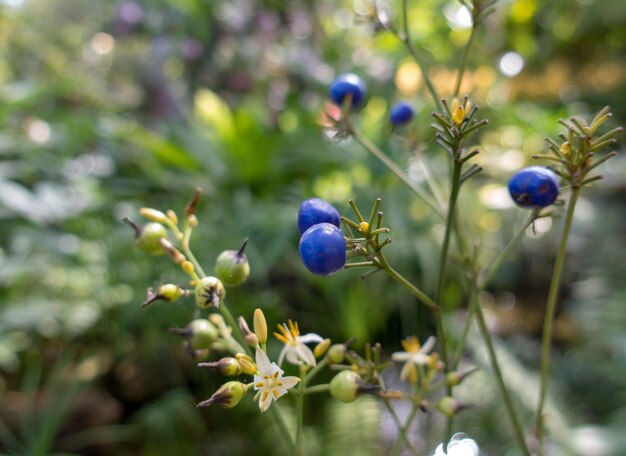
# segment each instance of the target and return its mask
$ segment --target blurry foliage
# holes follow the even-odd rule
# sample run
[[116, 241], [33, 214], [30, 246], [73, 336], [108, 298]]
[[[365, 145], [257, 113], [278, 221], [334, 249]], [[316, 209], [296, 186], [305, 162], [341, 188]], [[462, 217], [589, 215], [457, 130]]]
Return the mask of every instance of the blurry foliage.
[[[1, 414], [0, 450], [14, 454], [46, 454], [59, 451], [95, 454], [280, 453], [271, 422], [248, 403], [229, 413], [212, 409], [199, 414], [192, 405], [214, 391], [218, 380], [194, 368], [168, 327], [185, 325], [194, 313], [191, 303], [139, 309], [146, 287], [184, 278], [165, 258], [146, 257], [133, 247], [132, 233], [119, 221], [143, 206], [180, 210], [196, 185], [204, 191], [192, 247], [208, 267], [219, 252], [250, 238], [251, 281], [228, 294], [234, 312], [249, 317], [256, 306], [264, 309], [270, 323], [296, 318], [304, 329], [338, 340], [381, 341], [389, 353], [398, 347], [401, 336], [432, 334], [431, 323], [408, 295], [380, 276], [363, 283], [352, 270], [324, 280], [308, 275], [297, 258], [294, 216], [301, 199], [315, 195], [331, 200], [345, 214], [349, 196], [368, 205], [379, 194], [395, 241], [388, 254], [395, 265], [433, 290], [440, 225], [385, 169], [349, 140], [335, 145], [326, 139], [319, 126], [328, 84], [337, 73], [350, 70], [366, 76], [372, 96], [360, 115], [363, 129], [417, 180], [424, 178], [413, 153], [428, 157], [437, 178], [447, 173], [444, 153], [435, 146], [429, 126], [431, 103], [423, 89], [419, 69], [407, 59], [398, 41], [358, 19], [365, 10], [359, 1], [157, 0], [152, 1], [2, 0], [0, 12], [0, 410], [11, 410], [12, 418]], [[471, 94], [491, 123], [480, 138], [482, 175], [461, 196], [460, 211], [486, 262], [495, 255], [524, 215], [510, 204], [504, 188], [509, 175], [542, 149], [543, 136], [557, 134], [556, 118], [589, 113], [610, 103], [620, 125], [626, 118], [626, 4], [619, 0], [502, 1], [475, 41], [462, 91]], [[603, 455], [614, 454], [624, 422], [625, 335], [624, 224], [625, 158], [618, 157], [604, 167], [607, 178], [579, 209], [557, 332], [561, 361], [555, 365], [555, 392], [574, 413], [570, 425], [596, 424], [601, 427], [583, 435], [606, 445]], [[504, 267], [487, 299], [500, 333], [531, 372], [535, 369], [542, 308], [555, 241], [549, 226], [538, 225], [518, 257]], [[410, 1], [411, 29], [441, 94], [447, 96], [454, 82], [454, 67], [468, 35], [455, 1]], [[350, 405], [313, 406], [306, 423], [326, 423], [306, 429], [311, 452], [375, 454], [377, 409], [367, 400]], [[498, 420], [487, 418], [499, 405], [492, 389], [468, 418], [468, 431], [491, 452], [512, 446]], [[387, 107], [398, 99], [409, 98], [420, 111], [409, 131], [392, 132], [386, 122]], [[515, 52], [525, 64], [517, 76], [504, 77], [507, 52]], [[71, 429], [73, 415], [90, 407], [104, 416]], [[462, 291], [454, 280], [446, 292], [446, 306], [463, 308]], [[54, 397], [35, 413], [40, 426], [19, 425], [34, 418], [33, 396]], [[399, 2], [380, 2], [381, 8], [393, 22]], [[38, 379], [62, 375], [62, 384]], [[59, 354], [70, 348], [72, 355], [59, 360]], [[413, 152], [412, 143], [426, 145]]]

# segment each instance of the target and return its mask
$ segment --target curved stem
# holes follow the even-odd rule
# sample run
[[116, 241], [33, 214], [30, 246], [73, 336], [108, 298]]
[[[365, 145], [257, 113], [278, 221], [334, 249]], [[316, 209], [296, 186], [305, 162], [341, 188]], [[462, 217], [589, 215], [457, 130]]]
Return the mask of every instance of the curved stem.
[[392, 278], [402, 285], [416, 297], [434, 313], [438, 313], [439, 309], [439, 305], [432, 299], [389, 265], [382, 251], [378, 251], [377, 258], [380, 268], [388, 274]]
[[330, 389], [330, 384], [318, 384], [304, 389], [304, 394], [314, 394], [324, 392], [328, 392]]
[[470, 306], [474, 306], [480, 333], [487, 348], [491, 366], [493, 371], [503, 399], [507, 413], [512, 423], [516, 439], [520, 449], [525, 456], [531, 456], [525, 440], [523, 431], [518, 418], [511, 398], [503, 378], [499, 365], [491, 337], [487, 328], [482, 310], [478, 302], [477, 296], [478, 290], [473, 289]]
[[485, 288], [490, 282], [503, 263], [517, 245], [530, 225], [537, 219], [538, 209], [533, 209], [524, 223], [518, 230], [498, 256], [491, 262], [489, 268], [481, 272], [477, 284], [478, 289], [481, 290]]
[[389, 399], [383, 398], [383, 402], [390, 414], [398, 429], [400, 436], [405, 443], [409, 449], [414, 455], [419, 455], [417, 450], [410, 441], [408, 437], [407, 431], [402, 424], [395, 410], [391, 404]]
[[549, 363], [550, 361], [550, 350], [555, 313], [560, 286], [568, 238], [571, 228], [575, 208], [580, 192], [580, 187], [574, 187], [569, 200], [565, 221], [558, 249], [551, 281], [546, 309], [545, 322], [544, 320], [540, 374], [540, 393], [536, 417], [536, 429], [538, 441], [538, 454], [542, 455], [543, 427], [543, 410], [545, 403], [547, 391]]
[[[461, 183], [460, 179], [462, 167], [462, 162], [454, 159], [452, 174], [452, 183], [446, 219], [446, 224], [444, 238], [441, 249], [439, 261], [439, 272], [435, 300], [440, 303], [445, 282], [450, 242], [451, 235], [453, 230], [456, 204]], [[447, 356], [446, 340], [442, 318], [438, 311], [436, 317], [437, 333], [439, 341], [440, 351], [444, 367], [445, 375], [449, 372], [449, 360]], [[453, 417], [449, 416], [447, 420], [447, 427], [444, 441], [449, 441], [452, 431]], [[446, 391], [449, 397], [452, 393], [452, 386], [447, 384]]]
[[[413, 404], [411, 412], [404, 425], [399, 427], [399, 431], [405, 434], [411, 425], [416, 415], [419, 408], [417, 404]], [[399, 454], [400, 450], [400, 440], [398, 440], [393, 447], [389, 454], [394, 455]]]
[[397, 164], [390, 159], [387, 155], [357, 130], [349, 119], [346, 119], [347, 126], [354, 139], [377, 158], [422, 200], [441, 217], [443, 217], [441, 209], [435, 201], [421, 188], [414, 183], [403, 170], [399, 168]]
[[403, 18], [404, 38], [402, 38], [396, 34], [396, 35], [405, 45], [407, 49], [419, 67], [422, 73], [422, 77], [427, 88], [436, 106], [441, 106], [441, 101], [433, 84], [428, 75], [428, 69], [420, 57], [419, 58], [412, 44], [409, 27], [408, 0], [403, 0], [402, 4]]
[[303, 364], [300, 368], [300, 377], [301, 379], [298, 390], [298, 393], [296, 397], [296, 419], [297, 417], [296, 425], [295, 448], [294, 454], [297, 456], [302, 456], [302, 442], [303, 420], [304, 398], [304, 394], [306, 383], [304, 380], [305, 376], [305, 370], [306, 368]]
[[231, 337], [234, 335], [236, 342], [241, 350], [240, 353], [244, 353], [252, 355], [252, 351], [250, 347], [246, 344], [245, 340], [236, 322], [227, 306], [222, 302], [219, 307], [219, 311], [224, 318], [226, 323], [232, 330]]
[[470, 36], [465, 46], [462, 57], [457, 76], [454, 93], [453, 97], [458, 97], [460, 89], [462, 83], [462, 79], [466, 68], [469, 51], [475, 35], [477, 29], [477, 25], [475, 22], [471, 30]]

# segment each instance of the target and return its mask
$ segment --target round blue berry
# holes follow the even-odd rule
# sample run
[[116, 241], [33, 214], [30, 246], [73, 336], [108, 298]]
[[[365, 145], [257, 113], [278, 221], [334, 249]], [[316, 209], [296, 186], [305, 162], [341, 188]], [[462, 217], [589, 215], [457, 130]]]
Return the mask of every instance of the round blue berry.
[[329, 92], [331, 100], [338, 106], [342, 106], [345, 99], [348, 95], [352, 95], [351, 102], [352, 108], [360, 105], [364, 100], [367, 88], [366, 84], [361, 77], [353, 73], [347, 73], [339, 76], [331, 83]]
[[301, 235], [310, 227], [320, 223], [330, 223], [340, 228], [340, 215], [336, 208], [326, 201], [319, 198], [312, 198], [302, 202], [299, 209], [297, 219], [298, 229]]
[[300, 240], [299, 249], [300, 256], [306, 268], [315, 275], [326, 276], [333, 274], [345, 265], [346, 257], [346, 241], [339, 228], [332, 224], [328, 223], [321, 223], [311, 227], [305, 231]]
[[398, 126], [403, 125], [411, 121], [414, 115], [414, 110], [411, 104], [405, 101], [401, 101], [394, 105], [390, 111], [390, 121], [394, 126]]
[[522, 207], [545, 207], [551, 205], [556, 199], [559, 193], [559, 178], [553, 171], [547, 168], [537, 166], [533, 166], [522, 169], [512, 176], [508, 184], [509, 193], [516, 204]]

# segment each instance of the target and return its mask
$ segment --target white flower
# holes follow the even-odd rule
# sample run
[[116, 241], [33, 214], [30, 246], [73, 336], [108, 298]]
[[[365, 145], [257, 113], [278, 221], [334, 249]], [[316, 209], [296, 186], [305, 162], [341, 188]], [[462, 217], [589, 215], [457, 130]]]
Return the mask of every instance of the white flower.
[[299, 330], [298, 323], [288, 320], [288, 324], [277, 325], [281, 333], [274, 332], [275, 337], [285, 344], [279, 356], [278, 363], [281, 366], [285, 356], [290, 363], [300, 366], [303, 362], [312, 366], [316, 365], [315, 357], [311, 349], [304, 344], [315, 342], [323, 342], [323, 338], [317, 334], [311, 333], [301, 336]]
[[405, 362], [401, 372], [401, 379], [404, 380], [408, 379], [414, 384], [417, 380], [417, 371], [415, 366], [420, 365], [427, 365], [432, 359], [428, 353], [432, 351], [436, 343], [436, 339], [433, 335], [427, 339], [423, 346], [419, 342], [415, 335], [402, 341], [401, 344], [406, 351], [402, 352], [396, 352], [392, 354], [392, 361]]
[[443, 444], [440, 444], [436, 449], [434, 456], [479, 456], [479, 449], [475, 441], [463, 433], [458, 433], [453, 435], [450, 441], [447, 445], [446, 452], [443, 449]]
[[259, 405], [261, 412], [266, 411], [274, 400], [277, 400], [301, 380], [297, 377], [293, 376], [283, 377], [284, 371], [275, 363], [270, 361], [266, 353], [262, 349], [257, 349], [255, 359], [257, 367], [257, 373], [254, 377], [254, 390], [258, 391], [257, 395], [259, 398]]

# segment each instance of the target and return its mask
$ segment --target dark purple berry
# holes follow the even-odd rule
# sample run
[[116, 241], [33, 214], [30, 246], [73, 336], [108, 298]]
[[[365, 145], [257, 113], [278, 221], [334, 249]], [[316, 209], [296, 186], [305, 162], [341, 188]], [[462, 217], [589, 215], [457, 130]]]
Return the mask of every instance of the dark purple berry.
[[394, 126], [398, 126], [403, 125], [411, 121], [414, 115], [414, 110], [411, 104], [405, 101], [401, 101], [396, 104], [392, 108], [390, 112], [390, 121]]
[[537, 166], [533, 166], [522, 169], [512, 176], [508, 184], [509, 192], [516, 204], [522, 207], [536, 207], [540, 208], [548, 206], [554, 203], [559, 193], [559, 178], [553, 171], [547, 168]]
[[324, 276], [331, 275], [340, 269], [345, 265], [346, 257], [346, 241], [339, 228], [332, 224], [328, 223], [321, 223], [311, 227], [302, 235], [299, 246], [300, 257], [308, 270], [314, 274]]
[[344, 101], [347, 96], [351, 95], [351, 107], [358, 107], [364, 100], [367, 88], [365, 83], [361, 77], [353, 73], [347, 73], [339, 76], [330, 84], [330, 97], [333, 102], [340, 107], [343, 106]]
[[300, 234], [302, 234], [310, 227], [320, 223], [330, 223], [340, 228], [340, 215], [336, 208], [326, 201], [319, 198], [312, 198], [302, 202], [298, 212], [297, 222]]

